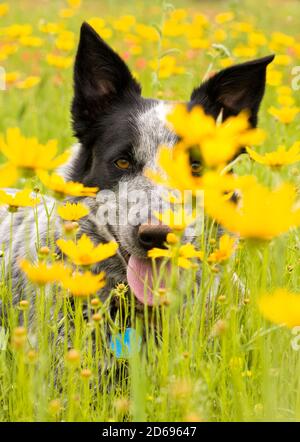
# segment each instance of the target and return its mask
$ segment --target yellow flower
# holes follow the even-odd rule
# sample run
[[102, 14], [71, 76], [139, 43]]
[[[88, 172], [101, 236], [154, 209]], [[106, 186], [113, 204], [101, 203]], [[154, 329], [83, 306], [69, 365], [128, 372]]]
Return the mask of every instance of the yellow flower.
[[241, 147], [248, 144], [260, 144], [265, 139], [265, 135], [263, 131], [258, 129], [249, 129], [248, 117], [247, 114], [241, 114], [237, 117], [230, 117], [223, 123], [215, 128], [215, 133], [200, 142], [200, 148], [201, 154], [206, 165], [210, 167], [215, 167], [229, 162], [238, 152]]
[[230, 11], [226, 12], [225, 12], [217, 14], [215, 18], [216, 23], [221, 24], [226, 23], [233, 20], [234, 18], [234, 14]]
[[104, 19], [98, 17], [94, 17], [90, 19], [89, 18], [88, 22], [101, 37], [106, 40], [110, 38], [112, 38], [111, 37], [113, 33], [111, 29], [110, 28], [106, 28], [106, 23]]
[[17, 71], [13, 71], [11, 72], [7, 72], [5, 76], [5, 81], [7, 85], [13, 84], [17, 82], [18, 81], [20, 77], [20, 73]]
[[155, 217], [164, 225], [169, 226], [173, 230], [181, 232], [187, 228], [190, 225], [196, 221], [195, 216], [187, 213], [181, 205], [180, 209], [171, 210], [167, 210], [162, 213], [154, 212]]
[[275, 45], [276, 50], [278, 50], [278, 47], [282, 46], [287, 47], [292, 47], [295, 43], [295, 38], [288, 35], [284, 33], [280, 32], [273, 32], [271, 38], [272, 36], [272, 45]]
[[205, 33], [204, 25], [202, 24], [196, 23], [195, 19], [193, 19], [193, 22], [186, 27], [185, 37], [186, 37], [188, 41], [195, 39], [195, 40], [204, 38], [204, 31]]
[[210, 262], [218, 262], [220, 263], [225, 261], [229, 259], [233, 253], [235, 249], [235, 239], [231, 237], [227, 234], [223, 234], [225, 235], [222, 235], [219, 241], [219, 248], [209, 255], [208, 260]]
[[295, 103], [295, 99], [290, 95], [279, 95], [277, 99], [279, 104], [284, 107], [292, 107]]
[[72, 57], [66, 57], [53, 54], [48, 54], [46, 58], [48, 64], [57, 68], [63, 69], [67, 69], [68, 68], [72, 65], [73, 61]]
[[271, 86], [280, 86], [282, 83], [283, 76], [282, 72], [276, 70], [272, 68], [268, 68], [267, 71], [267, 84]]
[[102, 28], [101, 31], [101, 37], [105, 40], [107, 40], [111, 38], [113, 34], [112, 30], [109, 28]]
[[222, 42], [226, 40], [227, 36], [227, 33], [222, 29], [218, 29], [214, 32], [213, 37], [213, 39], [218, 42]]
[[177, 37], [185, 35], [188, 29], [188, 24], [186, 23], [180, 23], [177, 18], [174, 17], [174, 15], [171, 15], [169, 19], [164, 22], [162, 30], [162, 34], [167, 37]]
[[253, 32], [248, 35], [248, 42], [250, 46], [254, 45], [255, 46], [265, 46], [267, 43], [267, 39], [265, 35], [263, 33], [259, 32]]
[[170, 247], [167, 249], [154, 248], [148, 252], [148, 257], [153, 259], [160, 258], [174, 258], [177, 265], [180, 267], [187, 269], [198, 266], [189, 260], [194, 259], [192, 258], [203, 259], [203, 252], [195, 250], [194, 245], [188, 243], [179, 247], [179, 249]]
[[285, 85], [283, 86], [279, 86], [276, 91], [278, 94], [279, 95], [292, 95], [293, 93], [292, 89], [291, 88], [291, 87]]
[[292, 57], [286, 54], [277, 54], [274, 60], [274, 63], [275, 65], [288, 66], [292, 63]]
[[[71, 51], [75, 46], [75, 35], [73, 32], [69, 31], [62, 31], [58, 36], [55, 42], [56, 47], [60, 50], [67, 51]], [[50, 56], [50, 60], [51, 62], [51, 58]]]
[[72, 295], [76, 297], [84, 297], [92, 295], [99, 291], [99, 290], [105, 286], [105, 275], [104, 271], [99, 274], [93, 274], [89, 271], [83, 273], [75, 272], [70, 276], [62, 281], [62, 287], [67, 290], [69, 290]]
[[[143, 49], [141, 46], [135, 45], [137, 46], [131, 46], [129, 49], [130, 54], [134, 55], [138, 55], [142, 53]], [[137, 75], [135, 72], [134, 75], [135, 79], [137, 76]]]
[[170, 12], [170, 18], [175, 21], [181, 21], [187, 18], [188, 13], [187, 13], [186, 9], [180, 8], [176, 9], [174, 9], [174, 10]]
[[9, 7], [8, 3], [1, 3], [0, 6], [0, 17], [1, 17], [5, 16], [8, 12], [9, 11]]
[[76, 221], [88, 215], [89, 213], [89, 209], [84, 205], [80, 203], [72, 203], [68, 202], [63, 206], [58, 207], [57, 212], [59, 216], [63, 219], [67, 221]]
[[170, 147], [163, 146], [159, 148], [158, 155], [158, 163], [164, 173], [159, 173], [148, 169], [144, 172], [146, 176], [155, 182], [163, 186], [179, 190], [179, 191], [190, 190], [194, 193], [201, 187], [201, 178], [192, 176], [188, 153], [184, 151], [179, 151], [174, 157], [175, 153]]
[[293, 92], [290, 86], [279, 86], [276, 91], [278, 95], [277, 99], [279, 103], [280, 104], [285, 107], [293, 106], [295, 104], [295, 100], [293, 96]]
[[22, 46], [33, 47], [40, 47], [43, 45], [43, 41], [42, 39], [38, 37], [28, 36], [24, 36], [20, 38], [20, 43]]
[[39, 30], [42, 32], [49, 34], [56, 34], [60, 32], [64, 29], [64, 25], [60, 23], [49, 22], [47, 23], [41, 23], [39, 26]]
[[299, 43], [295, 43], [293, 46], [293, 49], [297, 57], [300, 57], [300, 45]]
[[273, 106], [271, 106], [268, 110], [268, 112], [278, 120], [283, 123], [285, 124], [289, 124], [293, 122], [300, 111], [300, 107], [283, 107], [278, 109]]
[[135, 29], [137, 35], [148, 41], [155, 42], [159, 40], [159, 35], [157, 31], [154, 27], [148, 25], [142, 24], [136, 24]]
[[9, 187], [13, 185], [14, 185], [18, 178], [18, 172], [16, 168], [12, 165], [8, 163], [5, 164], [0, 166], [0, 187]]
[[21, 38], [19, 37], [30, 35], [32, 32], [32, 26], [28, 24], [21, 25], [19, 24], [14, 24], [12, 25], [2, 29], [3, 34], [8, 37], [14, 39]]
[[3, 61], [7, 59], [8, 58], [8, 54], [7, 54], [5, 49], [3, 47], [1, 48], [0, 49], [0, 61]]
[[124, 37], [125, 41], [126, 44], [133, 45], [139, 45], [141, 43], [142, 39], [138, 36], [134, 35], [136, 34], [127, 33]]
[[286, 232], [291, 228], [299, 225], [300, 219], [300, 209], [295, 207], [296, 190], [291, 184], [283, 184], [275, 190], [271, 190], [263, 186], [256, 181], [255, 177], [245, 177], [233, 178], [226, 178], [232, 190], [235, 181], [235, 189], [240, 191], [240, 200], [238, 204], [224, 198], [224, 192], [211, 186], [205, 189], [205, 208], [207, 213], [225, 227], [229, 231], [239, 234], [243, 237], [247, 238], [268, 240], [281, 234]]
[[75, 365], [79, 364], [81, 356], [79, 351], [73, 348], [74, 349], [70, 349], [66, 355], [65, 360], [70, 363]]
[[179, 239], [177, 235], [173, 233], [168, 233], [167, 236], [166, 240], [167, 244], [172, 245], [177, 244], [179, 241]]
[[289, 150], [284, 146], [279, 146], [277, 150], [273, 152], [266, 153], [262, 155], [247, 147], [247, 152], [252, 159], [261, 164], [268, 165], [272, 167], [278, 167], [295, 163], [300, 161], [300, 143], [296, 142]]
[[81, 0], [67, 0], [67, 2], [69, 6], [69, 7], [74, 8], [79, 8], [81, 5]]
[[86, 196], [95, 197], [98, 190], [98, 187], [86, 187], [81, 183], [69, 181], [65, 181], [63, 177], [58, 175], [54, 173], [51, 175], [44, 171], [38, 171], [37, 174], [40, 179], [44, 185], [55, 193], [57, 197], [62, 197], [66, 195], [75, 196]]
[[177, 134], [183, 139], [185, 143], [192, 146], [199, 143], [199, 141], [206, 137], [210, 136], [214, 132], [215, 126], [215, 121], [213, 117], [206, 115], [201, 107], [196, 106], [189, 112], [185, 105], [179, 104], [173, 108], [167, 117], [167, 119]]
[[189, 38], [188, 41], [188, 45], [193, 49], [206, 49], [210, 46], [210, 42], [208, 39], [204, 38]]
[[71, 271], [69, 268], [65, 267], [63, 263], [59, 262], [56, 262], [52, 264], [48, 264], [44, 261], [33, 264], [28, 261], [24, 259], [21, 260], [19, 265], [22, 270], [27, 276], [30, 281], [36, 284], [40, 285], [44, 285], [48, 283], [59, 282], [63, 280], [68, 277]]
[[202, 187], [205, 193], [209, 195], [213, 192], [224, 195], [227, 199], [226, 193], [231, 193], [235, 190], [237, 190], [238, 186], [243, 189], [244, 187], [249, 186], [257, 179], [253, 176], [245, 176], [237, 177], [232, 174], [227, 174], [223, 175], [215, 171], [206, 172], [203, 176], [202, 181]]
[[[168, 78], [173, 75], [179, 75], [184, 73], [185, 72], [185, 68], [181, 66], [177, 66], [176, 60], [175, 56], [167, 55], [160, 59], [159, 66], [159, 78], [164, 79]], [[149, 65], [152, 69], [157, 70], [158, 66], [158, 62], [159, 61], [155, 60], [149, 62]]]
[[214, 118], [205, 114], [202, 108], [196, 106], [189, 112], [184, 105], [177, 105], [169, 115], [168, 120], [172, 125], [174, 130], [182, 138], [182, 143], [178, 144], [175, 150], [180, 146], [185, 148], [189, 148], [195, 146], [199, 146], [201, 156], [208, 167], [215, 167], [225, 164], [232, 159], [242, 146], [249, 144], [259, 144], [265, 139], [265, 135], [262, 130], [249, 128], [248, 114], [244, 112], [235, 117], [231, 117], [220, 124], [215, 121]]
[[192, 25], [195, 29], [203, 28], [208, 26], [210, 22], [209, 18], [205, 15], [201, 13], [196, 13], [195, 15], [194, 13]]
[[218, 61], [220, 67], [222, 68], [226, 68], [232, 66], [233, 64], [234, 63], [232, 58], [228, 57], [224, 58], [219, 58]]
[[36, 76], [30, 76], [25, 79], [17, 83], [17, 88], [20, 89], [28, 89], [33, 87], [39, 84], [41, 80], [40, 77]]
[[113, 22], [113, 26], [115, 30], [128, 33], [134, 24], [135, 26], [136, 20], [135, 16], [131, 15], [124, 15], [126, 16], [122, 16], [118, 19]]
[[18, 128], [8, 128], [6, 134], [6, 142], [3, 137], [0, 137], [0, 149], [3, 154], [11, 165], [15, 166], [18, 169], [34, 170], [43, 169], [47, 170], [56, 168], [62, 164], [65, 163], [69, 156], [69, 152], [66, 152], [56, 157], [57, 149], [57, 140], [51, 140], [44, 145], [40, 144], [36, 138], [27, 138], [23, 136]]
[[105, 27], [106, 23], [104, 19], [102, 18], [97, 17], [93, 17], [89, 19], [88, 22], [94, 29], [98, 34], [102, 35], [102, 29]]
[[240, 57], [251, 58], [256, 56], [257, 54], [257, 48], [254, 46], [249, 46], [239, 45], [233, 49], [233, 55], [236, 57]]
[[103, 244], [99, 244], [95, 246], [91, 239], [84, 233], [76, 243], [71, 240], [67, 241], [63, 239], [59, 239], [57, 242], [58, 247], [61, 249], [62, 253], [68, 256], [72, 262], [76, 265], [91, 265], [96, 263], [107, 259], [115, 255], [117, 251], [118, 247], [117, 243], [113, 241]]
[[300, 325], [300, 294], [298, 293], [289, 292], [287, 289], [283, 289], [279, 288], [271, 294], [266, 294], [262, 295], [258, 301], [258, 305], [261, 313], [265, 318], [274, 323], [279, 324], [283, 324], [290, 328]]
[[75, 14], [75, 10], [71, 8], [64, 8], [59, 11], [59, 16], [62, 18], [67, 18], [65, 19], [73, 17]]
[[18, 47], [17, 45], [11, 44], [5, 44], [7, 45], [2, 45], [0, 48], [0, 61], [5, 60], [6, 60], [9, 55], [13, 54], [17, 51]]
[[9, 194], [8, 194], [3, 190], [0, 189], [0, 204], [8, 205], [10, 210], [17, 210], [17, 208], [22, 207], [33, 207], [41, 201], [37, 198], [33, 198], [31, 195], [32, 191], [29, 189], [25, 189], [20, 191], [13, 195]]

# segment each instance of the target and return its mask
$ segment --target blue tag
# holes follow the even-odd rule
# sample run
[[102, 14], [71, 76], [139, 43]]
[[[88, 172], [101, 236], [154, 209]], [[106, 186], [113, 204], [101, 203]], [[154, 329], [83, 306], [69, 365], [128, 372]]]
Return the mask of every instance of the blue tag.
[[127, 328], [123, 334], [119, 333], [111, 337], [110, 342], [110, 348], [117, 358], [128, 358], [132, 355], [135, 350], [139, 351], [141, 346], [141, 337], [137, 333], [135, 329], [131, 328]]

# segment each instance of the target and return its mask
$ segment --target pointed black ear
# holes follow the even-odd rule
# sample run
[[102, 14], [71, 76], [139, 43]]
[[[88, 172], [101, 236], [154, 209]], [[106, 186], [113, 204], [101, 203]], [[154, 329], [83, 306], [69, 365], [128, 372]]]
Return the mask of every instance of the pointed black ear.
[[122, 99], [127, 95], [141, 94], [140, 85], [133, 78], [127, 66], [117, 53], [112, 50], [100, 37], [89, 24], [83, 22], [80, 35], [80, 40], [75, 62], [74, 73], [74, 97], [72, 107], [73, 125], [76, 136], [80, 138], [86, 130], [98, 119], [101, 114], [109, 111], [109, 106], [117, 101]]
[[266, 79], [266, 69], [269, 63], [273, 61], [274, 55], [241, 64], [230, 67], [221, 71], [209, 79], [198, 88], [193, 91], [190, 103], [191, 108], [196, 105], [200, 105], [204, 108], [205, 112], [217, 118], [223, 108], [223, 120], [233, 115], [236, 115], [242, 111], [247, 109], [250, 113], [249, 121], [255, 127], [257, 123], [257, 116], [260, 104], [264, 94]]

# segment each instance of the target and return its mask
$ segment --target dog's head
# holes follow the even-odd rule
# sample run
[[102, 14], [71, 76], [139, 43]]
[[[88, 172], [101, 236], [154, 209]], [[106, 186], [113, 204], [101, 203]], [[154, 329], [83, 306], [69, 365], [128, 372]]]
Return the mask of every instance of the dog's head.
[[[75, 134], [80, 143], [80, 149], [72, 166], [70, 178], [90, 186], [98, 186], [101, 190], [114, 191], [119, 188], [119, 184], [127, 185], [127, 190], [154, 195], [159, 193], [158, 188], [143, 175], [145, 168], [154, 168], [158, 145], [175, 145], [177, 138], [166, 124], [166, 116], [173, 103], [152, 99], [146, 99], [141, 96], [141, 88], [120, 56], [110, 48], [88, 24], [82, 24], [80, 41], [76, 59], [74, 73], [74, 84], [75, 92], [72, 108], [73, 125]], [[266, 76], [266, 68], [274, 56], [264, 58], [228, 68], [218, 73], [194, 90], [187, 105], [190, 109], [197, 105], [202, 106], [206, 113], [217, 118], [221, 111], [224, 119], [238, 114], [246, 108], [250, 115], [249, 120], [254, 127], [257, 123], [257, 113], [264, 93]], [[138, 272], [145, 272], [145, 258], [149, 249], [164, 246], [168, 229], [160, 225], [154, 227], [148, 224], [153, 214], [144, 212], [137, 223], [117, 222], [110, 223], [121, 250], [131, 257], [129, 264]]]

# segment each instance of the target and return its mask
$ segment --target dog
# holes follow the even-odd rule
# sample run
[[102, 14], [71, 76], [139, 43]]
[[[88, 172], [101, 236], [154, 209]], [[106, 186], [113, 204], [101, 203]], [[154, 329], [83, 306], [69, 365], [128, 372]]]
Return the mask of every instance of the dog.
[[[159, 187], [144, 176], [145, 168], [155, 168], [157, 149], [161, 145], [173, 146], [179, 140], [166, 123], [166, 117], [174, 103], [156, 99], [142, 98], [141, 88], [120, 56], [108, 46], [89, 24], [83, 22], [74, 69], [74, 95], [71, 110], [74, 133], [78, 141], [77, 149], [64, 171], [66, 179], [82, 183], [87, 186], [96, 186], [100, 189], [115, 192], [120, 183], [127, 186], [128, 190], [154, 194], [159, 198]], [[107, 281], [106, 288], [100, 292], [104, 299], [119, 282], [129, 283], [139, 303], [152, 302], [151, 294], [144, 299], [143, 285], [138, 281], [139, 277], [144, 282], [145, 277], [151, 273], [151, 262], [147, 258], [147, 252], [154, 247], [163, 247], [169, 230], [160, 223], [154, 226], [147, 222], [149, 213], [136, 225], [121, 222], [102, 225], [98, 223], [99, 199], [86, 197], [81, 201], [90, 208], [90, 214], [80, 222], [79, 237], [85, 232], [95, 244], [114, 240], [120, 245], [116, 255], [94, 266], [93, 272], [105, 271]], [[217, 119], [221, 112], [224, 120], [245, 110], [249, 111], [249, 121], [254, 128], [257, 124], [258, 113], [265, 89], [267, 67], [275, 57], [271, 55], [266, 57], [227, 68], [217, 73], [194, 89], [187, 104], [188, 110], [200, 105], [207, 114]], [[2, 210], [0, 232], [6, 267], [8, 254], [11, 259], [11, 273], [15, 304], [21, 299], [26, 286], [26, 280], [18, 265], [18, 258], [28, 256], [33, 261], [37, 259], [37, 244], [47, 245], [49, 223], [46, 216], [45, 205], [41, 204], [37, 209], [39, 232], [35, 232], [33, 216], [19, 210], [14, 216], [12, 244], [9, 244], [10, 217]], [[61, 236], [61, 221], [56, 216], [50, 227], [53, 233], [53, 243]]]

